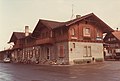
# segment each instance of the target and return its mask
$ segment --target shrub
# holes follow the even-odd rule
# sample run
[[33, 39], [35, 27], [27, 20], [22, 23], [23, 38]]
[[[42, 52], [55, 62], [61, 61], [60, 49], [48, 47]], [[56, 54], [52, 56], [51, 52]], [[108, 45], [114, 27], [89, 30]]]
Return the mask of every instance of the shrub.
[[95, 61], [98, 62], [103, 62], [103, 58], [96, 58]]
[[83, 60], [81, 59], [76, 59], [72, 61], [75, 63], [73, 64], [79, 64], [83, 63]]
[[91, 63], [91, 59], [84, 59], [84, 61], [83, 59], [84, 63]]

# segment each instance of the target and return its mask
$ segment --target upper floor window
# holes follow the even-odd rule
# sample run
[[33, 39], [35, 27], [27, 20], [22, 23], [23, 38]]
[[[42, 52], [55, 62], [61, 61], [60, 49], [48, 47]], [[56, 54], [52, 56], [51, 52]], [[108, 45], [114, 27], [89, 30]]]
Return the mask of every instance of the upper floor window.
[[101, 37], [100, 32], [97, 28], [96, 34], [97, 32], [97, 37]]
[[71, 35], [74, 36], [75, 34], [75, 29], [73, 27], [71, 30]]
[[102, 34], [100, 30], [97, 29], [96, 32], [96, 40], [103, 40]]
[[117, 39], [115, 38], [111, 38], [111, 41], [115, 41]]
[[115, 41], [117, 39], [115, 38], [108, 38], [108, 41]]
[[84, 28], [83, 31], [83, 35], [89, 37], [90, 37], [90, 28]]
[[53, 37], [53, 31], [50, 31], [50, 37]]
[[108, 38], [108, 41], [110, 41], [110, 38]]

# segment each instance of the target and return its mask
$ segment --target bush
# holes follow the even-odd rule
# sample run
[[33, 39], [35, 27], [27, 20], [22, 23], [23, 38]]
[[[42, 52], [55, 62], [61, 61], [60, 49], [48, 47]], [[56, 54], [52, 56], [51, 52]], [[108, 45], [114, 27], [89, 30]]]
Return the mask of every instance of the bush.
[[83, 63], [83, 60], [81, 59], [75, 59], [77, 60], [73, 60], [74, 64], [79, 64]]
[[84, 63], [91, 63], [91, 59], [84, 59], [84, 61], [83, 59]]
[[98, 62], [103, 62], [103, 58], [96, 58], [95, 61]]
[[73, 60], [74, 64], [78, 64], [87, 63], [91, 63], [91, 59], [75, 59], [77, 60]]

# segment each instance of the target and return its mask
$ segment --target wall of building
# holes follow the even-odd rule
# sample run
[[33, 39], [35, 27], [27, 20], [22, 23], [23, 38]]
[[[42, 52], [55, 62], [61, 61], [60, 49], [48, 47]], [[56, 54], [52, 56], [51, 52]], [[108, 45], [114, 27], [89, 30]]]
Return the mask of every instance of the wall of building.
[[[103, 59], [104, 58], [103, 51], [103, 44], [101, 43], [97, 43], [83, 42], [69, 42], [69, 60], [72, 64], [74, 60], [78, 60], [91, 59], [92, 62], [93, 58], [96, 59]], [[91, 50], [91, 57], [90, 55], [86, 56], [86, 49], [86, 47], [88, 51], [87, 52], [88, 53], [90, 53], [89, 48], [88, 50], [89, 46]], [[75, 44], [75, 48], [74, 46]]]
[[[69, 57], [68, 46], [68, 42], [58, 42], [60, 43], [56, 43], [54, 49], [54, 50], [56, 53], [55, 52], [56, 56], [57, 62], [59, 64], [65, 63], [63, 64], [68, 64], [69, 62]], [[63, 46], [63, 49], [64, 53], [63, 51], [63, 56], [61, 58], [60, 53], [61, 49], [60, 51], [60, 46]]]
[[[85, 23], [87, 22], [86, 21], [82, 21], [82, 22], [77, 23], [70, 26], [69, 31], [69, 40], [75, 39], [78, 40], [86, 40], [83, 38], [86, 38], [84, 35], [84, 31], [83, 33], [84, 29], [85, 28], [89, 28], [90, 30], [90, 36], [88, 37], [87, 38], [91, 39], [88, 41], [97, 41], [96, 38], [97, 38], [97, 34], [99, 34], [99, 37], [103, 38], [102, 37], [102, 33], [101, 29], [94, 25], [90, 22]], [[74, 29], [75, 31], [75, 35], [72, 35], [71, 33], [71, 29]]]

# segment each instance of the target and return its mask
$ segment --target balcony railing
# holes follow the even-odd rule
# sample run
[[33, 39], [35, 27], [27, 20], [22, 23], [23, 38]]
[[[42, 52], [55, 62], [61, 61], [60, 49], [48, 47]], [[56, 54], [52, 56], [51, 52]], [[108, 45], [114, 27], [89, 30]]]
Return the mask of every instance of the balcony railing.
[[37, 39], [36, 41], [36, 45], [43, 44], [53, 44], [54, 43], [54, 39], [52, 38], [44, 38], [42, 39]]

